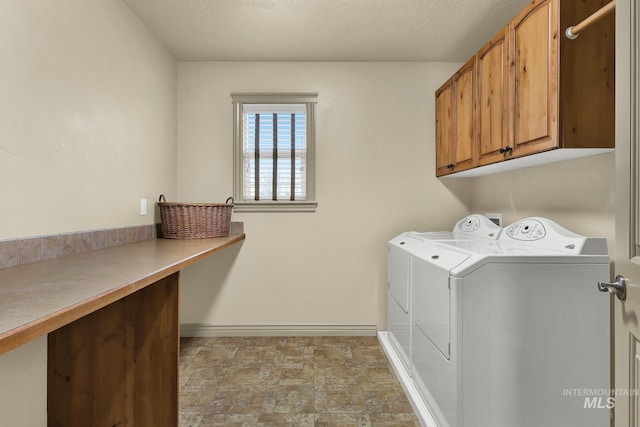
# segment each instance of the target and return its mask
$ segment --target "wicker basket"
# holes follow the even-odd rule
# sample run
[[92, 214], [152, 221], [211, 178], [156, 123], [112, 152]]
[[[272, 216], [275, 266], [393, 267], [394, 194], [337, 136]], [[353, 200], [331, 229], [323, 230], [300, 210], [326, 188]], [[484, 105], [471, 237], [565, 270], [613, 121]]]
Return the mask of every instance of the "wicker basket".
[[160, 209], [161, 225], [161, 237], [169, 239], [191, 239], [208, 238], [228, 236], [230, 227], [231, 214], [233, 206], [233, 198], [229, 197], [224, 204], [184, 203], [166, 202], [164, 195], [160, 195], [158, 205]]

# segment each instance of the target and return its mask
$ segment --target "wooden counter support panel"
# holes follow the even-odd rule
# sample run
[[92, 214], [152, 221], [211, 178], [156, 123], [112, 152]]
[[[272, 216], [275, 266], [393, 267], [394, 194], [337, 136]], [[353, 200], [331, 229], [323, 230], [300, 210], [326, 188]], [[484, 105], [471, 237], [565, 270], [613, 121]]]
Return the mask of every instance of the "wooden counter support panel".
[[49, 427], [178, 427], [179, 291], [179, 270], [245, 239], [245, 233], [210, 239], [170, 240], [158, 239], [0, 270], [0, 355], [48, 333], [47, 406]]
[[178, 365], [179, 351], [178, 272], [165, 278], [74, 322], [48, 334], [48, 426], [53, 427], [118, 426], [141, 426], [176, 427], [178, 423]]

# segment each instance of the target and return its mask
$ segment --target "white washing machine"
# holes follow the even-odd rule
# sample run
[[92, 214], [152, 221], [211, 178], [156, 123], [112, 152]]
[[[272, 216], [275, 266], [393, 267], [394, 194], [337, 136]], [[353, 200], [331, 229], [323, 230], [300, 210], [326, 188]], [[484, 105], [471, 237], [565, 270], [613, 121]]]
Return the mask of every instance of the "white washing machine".
[[389, 337], [397, 352], [402, 362], [404, 368], [410, 375], [411, 369], [410, 356], [411, 340], [410, 327], [411, 323], [411, 306], [410, 302], [412, 261], [410, 255], [417, 250], [430, 242], [437, 241], [477, 239], [497, 239], [502, 229], [484, 215], [470, 215], [457, 222], [452, 231], [432, 232], [405, 232], [388, 242], [388, 323]]
[[606, 242], [604, 238], [586, 238], [573, 233], [545, 218], [526, 218], [504, 229], [497, 240], [464, 240], [430, 243], [413, 252], [411, 345], [412, 381], [439, 427], [605, 427], [610, 425], [610, 409], [588, 407], [584, 396], [566, 390], [589, 390], [599, 393], [610, 389], [610, 336], [609, 299], [597, 291], [597, 281], [608, 281], [610, 273]]

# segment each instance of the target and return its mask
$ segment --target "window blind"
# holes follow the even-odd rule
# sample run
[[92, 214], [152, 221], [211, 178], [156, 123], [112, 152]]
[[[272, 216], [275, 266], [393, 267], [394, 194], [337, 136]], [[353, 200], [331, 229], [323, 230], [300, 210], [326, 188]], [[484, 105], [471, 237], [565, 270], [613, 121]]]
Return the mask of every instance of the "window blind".
[[243, 104], [243, 168], [244, 200], [289, 200], [293, 201], [306, 200], [306, 126], [306, 104]]

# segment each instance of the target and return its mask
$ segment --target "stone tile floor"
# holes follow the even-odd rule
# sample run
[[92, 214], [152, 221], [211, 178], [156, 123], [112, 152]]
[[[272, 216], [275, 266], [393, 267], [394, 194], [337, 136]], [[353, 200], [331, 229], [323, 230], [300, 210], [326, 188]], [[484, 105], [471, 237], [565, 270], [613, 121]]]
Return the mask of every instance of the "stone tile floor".
[[315, 427], [378, 426], [421, 426], [376, 337], [219, 337], [215, 338], [182, 338], [180, 366], [180, 427], [230, 426], [311, 426]]

